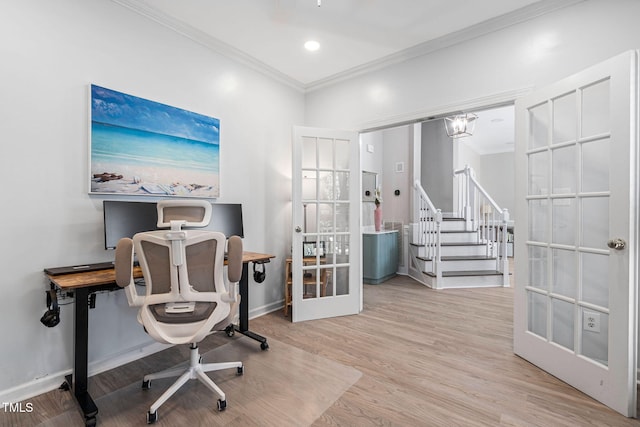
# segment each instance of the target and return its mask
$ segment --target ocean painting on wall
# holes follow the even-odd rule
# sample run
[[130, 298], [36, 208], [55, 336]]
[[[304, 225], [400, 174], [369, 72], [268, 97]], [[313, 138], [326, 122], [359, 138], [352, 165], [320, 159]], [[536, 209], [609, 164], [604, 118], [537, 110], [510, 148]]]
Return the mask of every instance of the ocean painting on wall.
[[90, 175], [90, 192], [102, 194], [120, 194], [164, 196], [168, 195], [213, 198], [219, 197], [219, 119], [206, 116], [97, 86], [91, 84]]

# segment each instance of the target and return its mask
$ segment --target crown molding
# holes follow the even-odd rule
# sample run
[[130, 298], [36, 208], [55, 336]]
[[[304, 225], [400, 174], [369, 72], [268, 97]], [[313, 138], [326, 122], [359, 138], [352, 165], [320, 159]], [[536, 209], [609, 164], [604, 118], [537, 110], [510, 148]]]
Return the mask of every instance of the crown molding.
[[387, 56], [306, 84], [299, 81], [285, 74], [263, 62], [222, 41], [136, 0], [110, 0], [115, 3], [127, 8], [172, 30], [213, 51], [249, 67], [302, 93], [310, 92], [374, 71], [440, 50], [544, 15], [569, 6], [586, 1], [587, 0], [543, 0], [506, 14], [484, 21], [472, 26], [417, 45]]
[[212, 51], [244, 65], [300, 92], [305, 92], [305, 86], [300, 82], [292, 78], [276, 69], [232, 46], [224, 42], [155, 9], [135, 0], [110, 0], [113, 2], [129, 9], [170, 29], [211, 50]]
[[305, 91], [309, 92], [319, 89], [374, 71], [443, 49], [470, 40], [528, 21], [560, 9], [580, 3], [587, 0], [543, 0], [512, 12], [487, 20], [466, 28], [403, 50], [398, 52], [344, 71], [308, 84], [304, 86]]

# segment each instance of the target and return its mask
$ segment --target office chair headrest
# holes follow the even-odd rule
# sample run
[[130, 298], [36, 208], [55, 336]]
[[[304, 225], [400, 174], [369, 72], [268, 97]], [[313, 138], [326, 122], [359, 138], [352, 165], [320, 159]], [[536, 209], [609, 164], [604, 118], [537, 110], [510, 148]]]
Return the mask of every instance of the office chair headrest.
[[164, 228], [171, 227], [171, 223], [177, 221], [183, 221], [182, 226], [193, 227], [205, 227], [210, 223], [212, 211], [211, 203], [204, 200], [164, 200], [157, 203], [157, 211], [158, 215], [157, 228]]

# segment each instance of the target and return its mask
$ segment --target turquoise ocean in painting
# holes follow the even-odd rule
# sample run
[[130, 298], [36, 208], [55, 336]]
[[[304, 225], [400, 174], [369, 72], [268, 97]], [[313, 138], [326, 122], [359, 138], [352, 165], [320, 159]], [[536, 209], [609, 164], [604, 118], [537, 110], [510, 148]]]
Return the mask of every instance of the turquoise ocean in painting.
[[[96, 122], [94, 120], [91, 124], [91, 154], [92, 162], [135, 165], [165, 168], [173, 168], [218, 174], [219, 170], [219, 145], [180, 137]], [[107, 172], [109, 171], [92, 171], [96, 173]]]

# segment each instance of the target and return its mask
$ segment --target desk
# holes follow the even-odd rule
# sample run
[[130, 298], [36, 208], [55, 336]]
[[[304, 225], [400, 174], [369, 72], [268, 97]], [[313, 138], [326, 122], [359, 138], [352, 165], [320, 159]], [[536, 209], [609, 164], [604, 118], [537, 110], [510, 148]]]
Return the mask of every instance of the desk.
[[[98, 409], [88, 391], [88, 313], [90, 306], [89, 297], [99, 291], [122, 289], [115, 283], [115, 270], [112, 268], [103, 270], [81, 272], [59, 275], [46, 275], [50, 282], [55, 286], [64, 291], [71, 291], [75, 292], [74, 317], [74, 362], [72, 374], [66, 377], [66, 385], [73, 394], [84, 415], [86, 425], [95, 425]], [[266, 338], [249, 331], [248, 308], [248, 266], [249, 262], [260, 263], [267, 262], [276, 256], [252, 252], [243, 252], [243, 264], [242, 275], [239, 286], [239, 292], [241, 297], [239, 326], [234, 326], [235, 330], [251, 338], [260, 342], [263, 350], [269, 349]], [[135, 267], [133, 273], [134, 278], [143, 278], [140, 267]]]

